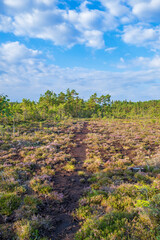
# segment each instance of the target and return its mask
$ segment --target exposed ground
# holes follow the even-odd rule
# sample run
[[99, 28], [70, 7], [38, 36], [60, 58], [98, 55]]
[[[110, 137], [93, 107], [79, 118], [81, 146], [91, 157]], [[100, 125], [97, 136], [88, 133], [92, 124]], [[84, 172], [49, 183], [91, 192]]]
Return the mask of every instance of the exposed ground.
[[145, 120], [116, 120], [115, 119], [86, 121], [72, 120], [49, 124], [48, 123], [18, 126], [15, 136], [8, 130], [2, 137], [0, 134], [0, 240], [22, 240], [26, 239], [35, 240], [80, 240], [91, 239], [95, 240], [126, 239], [142, 240], [147, 239], [155, 240], [160, 238], [159, 222], [160, 210], [160, 128], [159, 121]]
[[75, 133], [73, 140], [74, 144], [75, 142], [77, 146], [71, 149], [71, 156], [76, 159], [75, 171], [71, 172], [61, 171], [57, 172], [53, 179], [55, 188], [53, 190], [58, 191], [64, 194], [63, 202], [53, 206], [52, 213], [54, 216], [54, 222], [55, 230], [52, 239], [57, 240], [70, 240], [74, 239], [74, 235], [79, 228], [79, 223], [77, 219], [72, 216], [72, 214], [78, 206], [78, 202], [83, 193], [85, 187], [89, 186], [87, 181], [87, 177], [83, 177], [78, 175], [78, 171], [85, 171], [84, 166], [83, 168], [83, 163], [86, 158], [86, 145], [84, 141], [88, 132], [87, 126], [87, 122], [84, 122], [83, 128], [81, 132]]

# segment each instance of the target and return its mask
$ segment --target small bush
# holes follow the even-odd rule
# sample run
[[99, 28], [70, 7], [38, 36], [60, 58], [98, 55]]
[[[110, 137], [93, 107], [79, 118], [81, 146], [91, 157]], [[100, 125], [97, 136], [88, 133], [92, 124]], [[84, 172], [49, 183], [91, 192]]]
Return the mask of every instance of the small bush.
[[21, 201], [20, 197], [16, 195], [13, 193], [8, 193], [6, 194], [1, 194], [0, 197], [0, 213], [3, 215], [7, 215], [7, 216], [11, 214], [14, 210], [18, 208], [21, 202]]
[[39, 230], [38, 232], [39, 225], [37, 221], [37, 223], [33, 221], [29, 221], [24, 219], [20, 221], [17, 221], [14, 225], [15, 232], [19, 240], [28, 240], [35, 239], [33, 240], [39, 239]]
[[69, 171], [74, 171], [75, 167], [72, 163], [68, 163], [64, 166], [64, 170]]

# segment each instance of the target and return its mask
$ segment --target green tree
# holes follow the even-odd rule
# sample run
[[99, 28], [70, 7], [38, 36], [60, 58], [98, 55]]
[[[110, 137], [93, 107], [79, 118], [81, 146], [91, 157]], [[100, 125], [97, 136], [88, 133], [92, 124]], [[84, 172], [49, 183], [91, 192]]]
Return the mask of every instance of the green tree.
[[3, 119], [8, 117], [12, 115], [11, 114], [9, 103], [10, 100], [9, 100], [7, 95], [0, 95], [0, 118]]
[[104, 113], [106, 115], [108, 115], [110, 111], [111, 97], [111, 95], [107, 94], [108, 95], [101, 95], [98, 99], [98, 103], [100, 106], [101, 117], [104, 117]]

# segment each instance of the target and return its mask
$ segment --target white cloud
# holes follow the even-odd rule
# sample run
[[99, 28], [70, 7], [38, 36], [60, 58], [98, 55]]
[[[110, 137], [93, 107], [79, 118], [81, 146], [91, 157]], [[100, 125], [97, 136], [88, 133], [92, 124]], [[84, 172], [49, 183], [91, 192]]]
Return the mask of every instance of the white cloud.
[[160, 20], [160, 1], [158, 0], [149, 0], [143, 1], [145, 0], [133, 1], [134, 0], [130, 1], [131, 4], [133, 8], [132, 10], [133, 14], [137, 16], [138, 18], [143, 19], [151, 19], [149, 20], [153, 19]]
[[17, 13], [17, 11], [26, 11], [24, 12], [31, 10], [33, 9], [31, 8], [36, 8], [47, 7], [54, 6], [57, 2], [59, 0], [2, 0], [4, 4], [8, 9], [9, 10], [15, 11], [13, 12], [10, 11], [11, 14], [13, 15]]
[[156, 27], [156, 28], [149, 27], [145, 26], [135, 25], [129, 25], [124, 28], [124, 31], [122, 37], [123, 41], [130, 44], [134, 44], [138, 46], [143, 46], [152, 45], [152, 47], [159, 48], [160, 34], [160, 29]]
[[74, 10], [70, 10], [64, 15], [66, 20], [72, 24], [79, 33], [79, 35], [77, 39], [80, 43], [85, 43], [87, 47], [88, 46], [93, 47], [99, 49], [105, 46], [103, 36], [104, 32], [112, 30], [117, 27], [117, 23], [115, 19], [109, 14], [99, 10], [89, 10], [86, 6], [86, 1], [85, 4], [82, 4], [80, 13]]
[[58, 0], [35, 0], [35, 3], [40, 4], [44, 4], [48, 6], [49, 6], [56, 3]]
[[[86, 44], [86, 46], [93, 47], [99, 49], [104, 46], [104, 41], [103, 36], [105, 32], [115, 29], [117, 26], [117, 21], [112, 14], [102, 11], [95, 9], [90, 10], [88, 7], [89, 1], [84, 1], [76, 10], [63, 9], [57, 8], [59, 7], [54, 4], [58, 1], [54, 0], [33, 0], [35, 1], [28, 0], [24, 1], [16, 0], [15, 1], [9, 0], [4, 0], [5, 5], [8, 7], [10, 17], [4, 16], [6, 15], [1, 15], [0, 20], [0, 31], [11, 32], [18, 36], [26, 36], [32, 38], [40, 38], [46, 40], [50, 40], [56, 45], [65, 46], [70, 47], [76, 44]], [[47, 7], [42, 7], [43, 4]]]
[[[54, 45], [59, 46], [71, 47], [77, 44], [82, 44], [96, 49], [105, 48], [104, 34], [110, 31], [118, 31], [119, 25], [122, 30], [120, 34], [124, 42], [128, 44], [133, 44], [139, 46], [151, 47], [154, 49], [160, 49], [160, 28], [157, 23], [154, 27], [150, 22], [154, 18], [160, 18], [160, 1], [158, 0], [114, 0], [98, 0], [105, 8], [91, 9], [90, 5], [94, 2], [87, 0], [78, 1], [79, 7], [72, 9], [69, 8], [69, 2], [63, 2], [56, 0], [3, 0], [4, 10], [4, 15], [0, 15], [0, 31], [13, 33], [17, 36], [23, 36], [31, 38], [38, 38], [52, 41]], [[57, 3], [65, 4], [64, 6], [61, 10]]]
[[30, 2], [30, 0], [22, 0], [24, 1], [20, 0], [13, 0], [15, 1], [11, 0], [3, 0], [4, 4], [8, 6], [8, 7], [21, 9], [27, 6]]
[[93, 10], [85, 9], [84, 11], [78, 12], [74, 10], [70, 10], [67, 14], [66, 12], [66, 19], [68, 19], [77, 29], [82, 30], [86, 29], [89, 30], [100, 30], [102, 31], [114, 29], [117, 25], [116, 22], [112, 16], [102, 11], [97, 10]]
[[[73, 10], [68, 12], [59, 9], [42, 11], [35, 8], [31, 13], [21, 13], [16, 15], [11, 26], [11, 18], [8, 19], [8, 30], [13, 31], [15, 35], [20, 36], [24, 36], [36, 38], [40, 38], [46, 40], [51, 40], [55, 45], [59, 45], [66, 46], [70, 47], [76, 44], [86, 44], [86, 46], [97, 48], [101, 48], [104, 46], [103, 33], [105, 29], [111, 29], [116, 25], [111, 24], [112, 20], [109, 16], [107, 17], [103, 12], [95, 10], [96, 11], [87, 11], [79, 13]], [[2, 23], [0, 26], [4, 26]]]
[[105, 51], [106, 52], [107, 52], [111, 53], [117, 49], [117, 47], [108, 47], [110, 48], [106, 48]]
[[104, 43], [103, 37], [103, 33], [97, 30], [93, 30], [91, 31], [85, 31], [84, 34], [84, 38], [82, 38], [82, 41], [85, 41], [86, 45], [86, 46], [101, 49], [99, 48], [103, 48], [105, 44]]
[[[84, 44], [91, 47], [99, 49], [105, 47], [104, 40], [104, 34], [109, 31], [113, 30], [117, 30], [118, 26], [123, 25], [124, 29], [122, 37], [125, 43], [135, 44], [139, 46], [143, 44], [147, 47], [147, 43], [155, 42], [153, 45], [154, 48], [158, 48], [160, 35], [158, 27], [148, 26], [150, 27], [144, 26], [144, 20], [148, 22], [153, 19], [160, 19], [160, 0], [114, 0], [98, 0], [106, 9], [90, 9], [91, 1], [79, 1], [79, 7], [73, 10], [69, 9], [69, 2], [66, 3], [56, 0], [4, 0], [2, 2], [4, 6], [5, 14], [0, 16], [0, 31], [13, 33], [17, 36], [26, 36], [32, 38], [40, 38], [46, 40], [51, 40], [56, 45], [71, 47], [77, 44]], [[66, 6], [61, 10], [57, 3], [61, 3]], [[136, 16], [139, 20], [138, 25], [132, 25], [137, 21]]]
[[25, 45], [21, 44], [18, 42], [9, 42], [7, 43], [3, 43], [0, 47], [0, 52], [1, 58], [0, 62], [2, 65], [2, 62], [7, 64], [10, 63], [14, 64], [18, 62], [21, 62], [22, 60], [31, 58], [35, 57], [40, 54], [40, 52], [36, 50], [28, 49]]
[[133, 65], [135, 66], [139, 66], [140, 68], [149, 69], [154, 69], [159, 70], [160, 68], [160, 56], [158, 55], [156, 55], [150, 58], [148, 57], [139, 57], [133, 60], [132, 61], [132, 67]]
[[160, 66], [160, 56], [156, 55], [152, 60], [151, 59], [150, 66], [154, 68], [158, 68], [159, 70]]
[[124, 58], [121, 57], [120, 60], [120, 62], [124, 63], [125, 62]]
[[0, 31], [5, 32], [12, 32], [13, 31], [12, 18], [4, 15], [0, 15]]
[[50, 11], [52, 10], [43, 11], [37, 10], [33, 10], [33, 12], [31, 13], [20, 14], [15, 17], [15, 20], [13, 24], [14, 26], [14, 33], [19, 36], [27, 36], [35, 38], [40, 38], [46, 40], [51, 40], [56, 45], [65, 45], [69, 47], [73, 45], [77, 42], [77, 38], [79, 34], [77, 30], [74, 27], [74, 26], [64, 20], [64, 16], [65, 11], [61, 10], [56, 10]]
[[106, 0], [108, 1], [104, 0], [100, 0], [103, 6], [104, 5], [106, 7], [113, 16], [119, 17], [128, 13], [129, 11], [128, 7], [125, 6], [121, 0]]

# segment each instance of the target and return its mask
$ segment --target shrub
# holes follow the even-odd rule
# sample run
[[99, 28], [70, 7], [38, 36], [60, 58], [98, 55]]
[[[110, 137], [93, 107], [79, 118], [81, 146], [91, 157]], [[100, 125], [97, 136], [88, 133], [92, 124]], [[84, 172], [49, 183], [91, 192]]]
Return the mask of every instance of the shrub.
[[45, 195], [49, 194], [52, 190], [52, 186], [50, 184], [47, 180], [45, 180], [47, 176], [46, 175], [44, 179], [44, 180], [40, 177], [42, 176], [37, 176], [30, 180], [30, 185], [32, 189], [36, 192], [40, 194], [45, 194]]
[[149, 207], [149, 212], [151, 219], [158, 222], [159, 224], [160, 222], [160, 194], [158, 194], [154, 196], [153, 197], [151, 200]]
[[0, 197], [0, 213], [3, 215], [7, 215], [7, 216], [11, 214], [14, 210], [18, 208], [21, 202], [21, 201], [20, 197], [16, 195], [13, 193], [8, 193], [6, 194], [1, 194]]
[[74, 171], [75, 167], [71, 162], [69, 163], [68, 163], [64, 166], [64, 170], [69, 171]]
[[33, 240], [39, 239], [39, 234], [38, 227], [39, 229], [39, 225], [38, 221], [37, 224], [35, 221], [31, 221], [23, 219], [24, 220], [18, 221], [14, 224], [14, 226], [15, 232], [19, 240], [28, 240], [35, 239]]
[[[121, 239], [127, 239], [129, 238], [124, 238], [127, 230], [126, 227], [125, 228], [127, 222], [130, 221], [134, 218], [135, 214], [132, 214], [115, 212], [113, 213], [105, 214], [105, 215], [97, 219], [98, 218], [87, 219], [87, 220], [83, 225], [82, 227], [76, 235], [76, 240], [85, 240], [83, 239], [90, 240], [102, 240]], [[113, 234], [115, 235], [114, 237], [113, 239]]]

